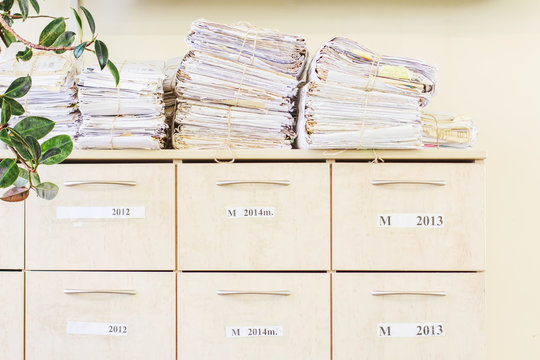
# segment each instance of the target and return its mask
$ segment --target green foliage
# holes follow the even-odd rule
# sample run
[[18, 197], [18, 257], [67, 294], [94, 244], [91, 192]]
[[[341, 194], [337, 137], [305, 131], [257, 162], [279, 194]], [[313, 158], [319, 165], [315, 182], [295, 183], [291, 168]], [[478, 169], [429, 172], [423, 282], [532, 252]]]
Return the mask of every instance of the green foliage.
[[[49, 182], [41, 182], [38, 170], [39, 165], [52, 165], [62, 163], [73, 151], [73, 140], [67, 135], [54, 136], [40, 144], [43, 138], [53, 130], [55, 123], [43, 117], [29, 116], [18, 121], [13, 127], [10, 123], [13, 116], [22, 116], [25, 112], [23, 105], [17, 100], [27, 95], [32, 85], [32, 78], [28, 75], [14, 80], [7, 89], [4, 94], [0, 94], [0, 141], [7, 144], [18, 159], [5, 159], [0, 162], [0, 188], [11, 187], [1, 196], [0, 200], [11, 202], [24, 201], [29, 195], [30, 190], [34, 190], [38, 197], [49, 200], [54, 198], [58, 192], [58, 186]], [[75, 58], [80, 58], [86, 50], [94, 53], [101, 69], [108, 68], [118, 86], [120, 79], [118, 68], [109, 59], [108, 49], [104, 42], [97, 39], [95, 20], [88, 9], [80, 7], [85, 19], [92, 34], [91, 38], [73, 46], [77, 36], [73, 31], [66, 31], [66, 18], [56, 17], [46, 25], [40, 33], [37, 45], [27, 40], [20, 40], [28, 46], [16, 54], [16, 61], [32, 61], [34, 49], [63, 53], [71, 50]], [[0, 40], [8, 47], [13, 43], [18, 41], [13, 29], [14, 21], [32, 19], [31, 8], [38, 15], [40, 11], [39, 0], [16, 0], [18, 13], [12, 13], [15, 0], [0, 0], [1, 15], [4, 22], [0, 29]], [[72, 9], [82, 39], [83, 33], [83, 20], [76, 9]]]

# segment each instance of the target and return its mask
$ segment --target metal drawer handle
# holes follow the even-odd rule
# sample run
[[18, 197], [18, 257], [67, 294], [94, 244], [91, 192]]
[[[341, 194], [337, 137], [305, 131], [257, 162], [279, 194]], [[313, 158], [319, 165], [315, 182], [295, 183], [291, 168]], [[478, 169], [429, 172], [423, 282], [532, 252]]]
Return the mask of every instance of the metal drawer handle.
[[134, 181], [66, 181], [65, 183], [64, 181], [64, 186], [68, 186], [69, 187], [73, 186], [88, 185], [113, 185], [132, 186], [136, 186], [138, 182]]
[[216, 181], [216, 185], [219, 186], [233, 185], [240, 184], [263, 184], [280, 185], [287, 186], [291, 184], [291, 181], [287, 180], [218, 180], [220, 181]]
[[428, 185], [445, 186], [447, 181], [443, 180], [373, 180], [371, 181], [372, 185], [380, 185], [401, 184], [413, 184]]
[[285, 296], [289, 296], [291, 295], [291, 291], [286, 290], [272, 291], [251, 291], [231, 290], [218, 290], [216, 293], [221, 296], [230, 295], [268, 295]]
[[80, 289], [64, 289], [64, 294], [72, 295], [77, 294], [104, 294], [125, 295], [136, 295], [136, 291], [134, 290], [100, 290]]
[[444, 291], [384, 291], [376, 290], [371, 292], [372, 296], [377, 296], [398, 295], [415, 295], [436, 296], [446, 296], [448, 292]]

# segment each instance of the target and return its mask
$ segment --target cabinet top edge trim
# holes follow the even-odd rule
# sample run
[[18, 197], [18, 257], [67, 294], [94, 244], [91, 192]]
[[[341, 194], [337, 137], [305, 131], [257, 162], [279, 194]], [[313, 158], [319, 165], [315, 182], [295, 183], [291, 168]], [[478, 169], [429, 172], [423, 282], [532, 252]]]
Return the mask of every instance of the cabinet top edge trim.
[[[486, 159], [487, 155], [486, 151], [478, 150], [431, 149], [409, 150], [328, 150], [280, 150], [263, 149], [259, 150], [235, 150], [231, 153], [227, 150], [220, 151], [210, 150], [74, 150], [67, 160], [172, 160], [211, 160], [218, 159], [224, 161], [230, 160], [234, 154], [234, 160], [373, 160], [376, 156], [384, 160], [460, 160], [469, 161]], [[13, 154], [6, 150], [0, 150], [0, 159], [7, 158], [13, 158]]]

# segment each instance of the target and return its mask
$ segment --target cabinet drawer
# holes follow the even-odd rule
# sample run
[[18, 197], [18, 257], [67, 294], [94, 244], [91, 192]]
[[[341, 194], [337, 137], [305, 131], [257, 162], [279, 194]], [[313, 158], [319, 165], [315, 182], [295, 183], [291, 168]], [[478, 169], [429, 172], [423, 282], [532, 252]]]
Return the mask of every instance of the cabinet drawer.
[[194, 270], [324, 270], [329, 268], [330, 258], [330, 170], [328, 164], [267, 163], [263, 164], [183, 164], [179, 166], [179, 216], [179, 265], [181, 269]]
[[[179, 359], [189, 359], [208, 360], [214, 359], [233, 360], [297, 359], [330, 360], [330, 286], [329, 275], [321, 273], [302, 274], [294, 273], [180, 273], [178, 284], [179, 289], [178, 304], [179, 320], [178, 341]], [[263, 292], [263, 294], [236, 294], [239, 292]]]
[[8, 224], [8, 226], [3, 226], [0, 238], [0, 269], [23, 269], [24, 265], [24, 203], [12, 203], [0, 202], [0, 218], [4, 224]]
[[175, 359], [176, 340], [175, 325], [175, 274], [171, 272], [154, 273], [52, 272], [28, 272], [26, 299], [27, 308], [26, 327], [26, 360], [87, 359], [113, 360], [121, 359]]
[[24, 342], [23, 344], [24, 334], [24, 280], [22, 272], [0, 272], [0, 345], [1, 353], [0, 357], [4, 359], [23, 360]]
[[484, 322], [484, 277], [482, 273], [336, 273], [333, 278], [333, 360], [356, 359], [433, 359], [450, 360], [483, 359], [485, 355]]
[[413, 163], [361, 164], [340, 163], [333, 165], [333, 267], [339, 270], [483, 270], [485, 266], [485, 198], [484, 165], [479, 163]]
[[43, 168], [41, 177], [59, 185], [60, 191], [56, 199], [49, 201], [33, 198], [27, 204], [27, 265], [28, 269], [81, 270], [173, 270], [175, 266], [175, 203], [174, 199], [175, 177], [174, 164], [74, 164]]

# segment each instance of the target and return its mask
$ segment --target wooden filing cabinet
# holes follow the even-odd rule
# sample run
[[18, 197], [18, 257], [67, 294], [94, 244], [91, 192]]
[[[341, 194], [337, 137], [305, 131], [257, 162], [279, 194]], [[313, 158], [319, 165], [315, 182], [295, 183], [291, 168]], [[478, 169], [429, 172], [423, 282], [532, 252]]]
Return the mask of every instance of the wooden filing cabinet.
[[[75, 151], [66, 164], [44, 169], [42, 177], [61, 186], [58, 198], [50, 202], [31, 198], [26, 205], [26, 359], [177, 359], [181, 360], [248, 359], [414, 359], [485, 359], [484, 322], [485, 183], [483, 151], [377, 151], [385, 163], [372, 163], [372, 151], [235, 151], [235, 164], [217, 163], [213, 159], [230, 156], [230, 152], [176, 151]], [[92, 211], [145, 207], [144, 218], [80, 218]], [[127, 327], [127, 336], [96, 335], [110, 329], [113, 333]], [[423, 334], [413, 333], [418, 325]], [[445, 225], [437, 225], [439, 215]]]
[[24, 274], [19, 271], [0, 271], [0, 345], [1, 353], [0, 357], [3, 359], [16, 360], [22, 360], [24, 349]]
[[31, 271], [27, 273], [26, 298], [26, 360], [63, 359], [100, 359], [105, 360], [128, 359], [156, 359], [175, 360], [176, 324], [175, 294], [176, 288], [175, 273], [169, 272], [140, 273], [136, 272], [53, 272]]
[[44, 167], [41, 171], [41, 177], [60, 185], [59, 195], [53, 201], [44, 201], [35, 197], [28, 200], [26, 215], [28, 223], [26, 238], [27, 247], [26, 254], [27, 268], [35, 270], [175, 270], [175, 264], [175, 177], [173, 164], [65, 164], [54, 167]]
[[182, 164], [178, 166], [178, 183], [179, 265], [181, 270], [330, 270], [330, 166], [324, 163], [240, 163], [236, 164]]
[[7, 269], [24, 269], [24, 203], [2, 203], [0, 206], [0, 218], [3, 224], [0, 237], [0, 270]]

